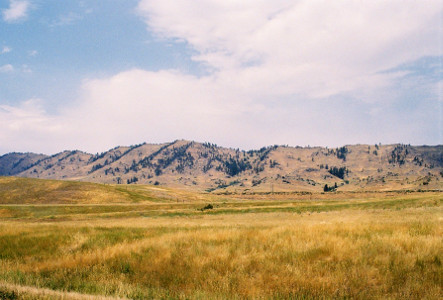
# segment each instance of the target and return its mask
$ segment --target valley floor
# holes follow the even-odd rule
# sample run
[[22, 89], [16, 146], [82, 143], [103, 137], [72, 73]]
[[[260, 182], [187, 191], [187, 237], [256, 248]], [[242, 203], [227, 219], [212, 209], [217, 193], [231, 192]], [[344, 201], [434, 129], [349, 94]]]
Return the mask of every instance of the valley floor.
[[377, 193], [359, 194], [354, 196], [335, 194], [292, 195], [205, 196], [182, 194], [184, 201], [177, 197], [165, 197], [148, 201], [108, 204], [42, 203], [0, 204], [0, 299], [94, 299], [98, 297], [141, 299], [151, 298], [214, 299], [333, 299], [337, 298], [370, 299], [441, 299], [443, 282], [443, 194], [438, 192], [419, 193]]

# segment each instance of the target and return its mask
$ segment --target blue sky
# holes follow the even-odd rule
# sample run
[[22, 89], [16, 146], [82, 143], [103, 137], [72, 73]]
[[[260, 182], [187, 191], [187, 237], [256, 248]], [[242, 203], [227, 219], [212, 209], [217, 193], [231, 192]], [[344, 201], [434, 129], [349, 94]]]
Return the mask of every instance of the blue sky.
[[[105, 77], [132, 68], [142, 68], [155, 71], [161, 69], [180, 68], [195, 72], [196, 65], [189, 59], [188, 50], [183, 42], [174, 44], [156, 38], [148, 31], [142, 19], [136, 15], [137, 1], [120, 0], [116, 1], [48, 1], [28, 1], [29, 5], [26, 16], [12, 21], [0, 23], [1, 41], [0, 48], [6, 47], [10, 51], [0, 56], [1, 65], [11, 64], [17, 72], [2, 76], [0, 95], [3, 103], [14, 103], [30, 98], [42, 98], [56, 106], [61, 102], [74, 100], [79, 86], [84, 78]], [[3, 1], [1, 9], [5, 10], [11, 5], [8, 1]]]
[[0, 154], [12, 151], [27, 151], [52, 153], [66, 149], [78, 149], [98, 153], [114, 146], [147, 142], [160, 143], [182, 138], [247, 149], [274, 144], [336, 146], [359, 143], [379, 143], [443, 144], [442, 105], [443, 5], [441, 1], [345, 1], [338, 3], [327, 1], [239, 1], [201, 0], [190, 2], [139, 0], [82, 1], [0, 0]]

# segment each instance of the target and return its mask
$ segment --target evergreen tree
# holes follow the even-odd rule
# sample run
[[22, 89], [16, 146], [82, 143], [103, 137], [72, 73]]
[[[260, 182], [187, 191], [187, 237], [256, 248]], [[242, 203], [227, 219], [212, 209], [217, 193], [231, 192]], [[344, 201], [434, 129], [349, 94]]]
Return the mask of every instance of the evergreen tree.
[[329, 188], [327, 184], [325, 184], [324, 188], [324, 192], [328, 192], [329, 190]]

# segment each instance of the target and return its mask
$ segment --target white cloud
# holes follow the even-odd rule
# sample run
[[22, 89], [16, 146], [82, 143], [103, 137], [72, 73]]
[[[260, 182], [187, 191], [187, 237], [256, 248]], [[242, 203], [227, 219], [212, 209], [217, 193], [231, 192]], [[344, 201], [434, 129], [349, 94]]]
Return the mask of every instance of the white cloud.
[[3, 121], [2, 127], [10, 128], [14, 130], [22, 129], [30, 124], [35, 124], [35, 121], [39, 122], [45, 119], [41, 116], [44, 111], [41, 105], [41, 100], [37, 99], [30, 99], [25, 101], [18, 107], [6, 105], [0, 105], [0, 107], [3, 118], [1, 118]]
[[12, 50], [11, 48], [7, 46], [3, 46], [2, 51], [1, 49], [0, 54], [5, 54], [11, 52]]
[[6, 64], [2, 66], [0, 66], [0, 73], [6, 73], [14, 71], [14, 67], [10, 64]]
[[443, 8], [443, 2], [437, 1], [362, 1], [298, 1], [290, 4], [286, 1], [241, 1], [203, 0], [189, 2], [141, 0], [138, 9], [150, 29], [163, 37], [184, 40], [198, 52], [194, 59], [218, 70], [216, 74], [218, 79], [225, 82], [234, 78], [238, 87], [270, 96], [294, 94], [300, 94], [312, 97], [323, 97], [363, 88], [369, 85], [376, 87], [385, 85], [391, 79], [380, 72], [427, 55], [443, 55], [436, 38], [442, 34], [439, 22]]
[[71, 25], [80, 20], [83, 19], [83, 16], [73, 12], [69, 12], [68, 14], [61, 15], [49, 25], [52, 27], [63, 26]]
[[21, 71], [24, 73], [32, 73], [32, 69], [28, 66], [29, 65], [23, 64], [21, 68]]
[[250, 108], [242, 107], [238, 104], [237, 96], [227, 97], [230, 93], [220, 91], [216, 85], [206, 78], [198, 78], [173, 71], [151, 72], [135, 69], [117, 75], [107, 79], [85, 81], [83, 88], [82, 102], [76, 104], [76, 108], [69, 108], [63, 113], [75, 129], [71, 134], [76, 135], [79, 127], [84, 130], [80, 134], [89, 147], [95, 148], [99, 145], [106, 145], [110, 147], [116, 144], [130, 144], [142, 140], [160, 142], [183, 138], [204, 140], [231, 134], [235, 129], [234, 125], [239, 114]]
[[57, 149], [58, 145], [54, 145], [54, 140], [63, 136], [59, 121], [54, 117], [48, 115], [44, 110], [42, 106], [42, 101], [38, 99], [29, 99], [18, 106], [0, 105], [0, 126], [2, 129], [0, 132], [0, 141], [3, 151], [28, 151], [32, 149], [36, 151], [52, 150]]
[[2, 12], [3, 16], [3, 20], [6, 22], [14, 22], [23, 19], [27, 17], [29, 8], [30, 8], [30, 4], [29, 1], [28, 1], [9, 0], [10, 3], [9, 8], [3, 10]]
[[32, 57], [36, 56], [38, 53], [38, 51], [36, 50], [32, 50], [28, 52], [28, 55]]

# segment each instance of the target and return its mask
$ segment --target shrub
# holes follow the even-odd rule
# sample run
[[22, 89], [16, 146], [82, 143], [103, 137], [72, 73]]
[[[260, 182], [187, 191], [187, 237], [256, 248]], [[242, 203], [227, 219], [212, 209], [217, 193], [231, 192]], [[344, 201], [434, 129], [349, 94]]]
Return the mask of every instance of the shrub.
[[213, 209], [213, 205], [211, 204], [209, 204], [204, 207], [199, 210], [203, 211], [206, 210]]

